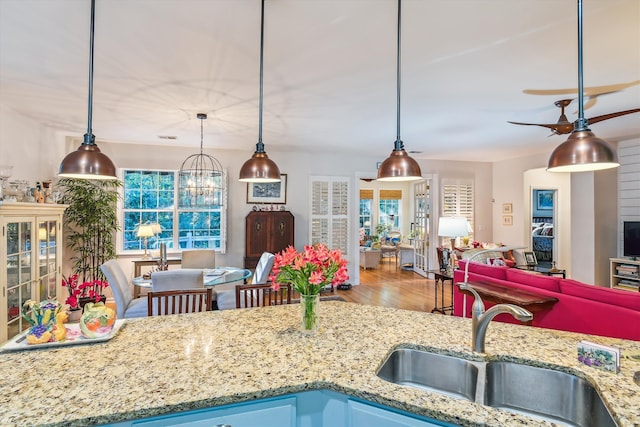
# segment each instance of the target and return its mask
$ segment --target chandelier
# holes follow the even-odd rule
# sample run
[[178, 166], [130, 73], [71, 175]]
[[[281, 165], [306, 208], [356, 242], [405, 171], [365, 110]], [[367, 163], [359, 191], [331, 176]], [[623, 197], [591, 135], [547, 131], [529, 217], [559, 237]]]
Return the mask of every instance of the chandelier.
[[203, 209], [217, 207], [223, 205], [223, 171], [220, 162], [215, 158], [209, 155], [203, 153], [203, 122], [208, 116], [203, 113], [198, 113], [197, 118], [201, 120], [201, 130], [200, 153], [192, 155], [186, 158], [181, 167], [179, 173], [179, 208], [198, 208]]

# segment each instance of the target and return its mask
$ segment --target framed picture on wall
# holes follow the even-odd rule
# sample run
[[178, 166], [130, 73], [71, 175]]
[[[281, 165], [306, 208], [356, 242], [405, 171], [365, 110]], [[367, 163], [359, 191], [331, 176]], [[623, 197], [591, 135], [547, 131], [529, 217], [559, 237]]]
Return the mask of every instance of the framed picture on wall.
[[282, 204], [286, 204], [287, 174], [281, 174], [281, 181], [272, 183], [247, 183], [247, 196], [246, 203]]
[[505, 214], [512, 214], [513, 212], [513, 207], [512, 203], [503, 203], [502, 206], [502, 213]]
[[553, 210], [553, 190], [537, 190], [537, 199], [536, 208], [539, 210]]
[[503, 215], [502, 218], [502, 225], [510, 226], [513, 225], [513, 216], [511, 215]]
[[537, 260], [534, 252], [524, 252], [524, 255], [527, 266], [531, 266], [532, 267], [537, 265]]

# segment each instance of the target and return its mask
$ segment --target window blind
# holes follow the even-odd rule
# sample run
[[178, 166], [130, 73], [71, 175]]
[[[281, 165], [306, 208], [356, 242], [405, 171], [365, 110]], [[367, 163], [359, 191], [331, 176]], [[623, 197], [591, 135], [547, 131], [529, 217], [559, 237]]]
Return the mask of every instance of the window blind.
[[373, 199], [373, 189], [360, 189], [360, 199], [369, 200]]
[[380, 200], [401, 200], [402, 198], [402, 190], [401, 190], [380, 189], [379, 192]]
[[345, 177], [311, 177], [311, 215], [310, 240], [312, 244], [324, 243], [331, 249], [340, 249], [344, 255], [348, 255], [349, 241], [349, 201], [350, 179]]
[[474, 216], [474, 192], [473, 181], [469, 180], [443, 180], [442, 187], [442, 216], [448, 217], [455, 216], [465, 217], [471, 225], [472, 229], [475, 229], [473, 220]]

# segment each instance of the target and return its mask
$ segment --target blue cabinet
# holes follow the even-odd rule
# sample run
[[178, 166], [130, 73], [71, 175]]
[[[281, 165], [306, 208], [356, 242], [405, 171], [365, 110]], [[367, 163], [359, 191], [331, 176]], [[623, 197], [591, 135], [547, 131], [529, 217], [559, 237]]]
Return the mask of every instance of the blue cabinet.
[[451, 424], [436, 423], [400, 413], [387, 409], [353, 400], [349, 400], [347, 404], [348, 408], [347, 416], [348, 420], [347, 427], [417, 427], [440, 426], [445, 426]]
[[415, 415], [332, 391], [326, 390], [315, 390], [255, 401], [153, 417], [119, 423], [109, 425], [113, 427], [165, 427], [169, 426], [192, 427], [210, 427], [224, 424], [234, 427], [428, 427], [439, 426], [456, 427], [452, 424]]
[[113, 427], [139, 427], [165, 427], [169, 426], [192, 427], [210, 427], [219, 424], [225, 424], [235, 427], [296, 427], [296, 397], [291, 395], [278, 398], [261, 400], [252, 402], [230, 405], [208, 409], [190, 411], [120, 423], [112, 424]]

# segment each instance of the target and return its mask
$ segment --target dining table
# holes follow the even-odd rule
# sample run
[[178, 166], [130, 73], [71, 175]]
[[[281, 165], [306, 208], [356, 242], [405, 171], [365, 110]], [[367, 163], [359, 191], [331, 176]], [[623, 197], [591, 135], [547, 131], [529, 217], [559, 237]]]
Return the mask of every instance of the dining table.
[[[240, 281], [244, 281], [248, 279], [252, 276], [252, 270], [234, 267], [218, 267], [211, 269], [203, 269], [204, 277], [204, 286], [209, 287]], [[152, 281], [150, 277], [140, 276], [132, 278], [133, 285], [139, 288], [148, 290], [152, 288]]]

